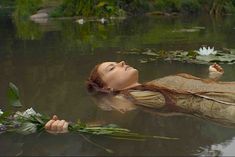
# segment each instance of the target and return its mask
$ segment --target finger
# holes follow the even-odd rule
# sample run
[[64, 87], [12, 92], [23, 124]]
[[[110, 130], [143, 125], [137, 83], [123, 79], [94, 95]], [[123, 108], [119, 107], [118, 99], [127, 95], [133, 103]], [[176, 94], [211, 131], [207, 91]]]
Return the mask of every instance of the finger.
[[68, 132], [68, 127], [69, 123], [67, 122], [65, 122], [63, 126], [63, 131], [61, 132], [65, 133]]
[[59, 122], [59, 120], [56, 120], [56, 121], [52, 123], [51, 128], [52, 131], [57, 131], [57, 126]]
[[219, 72], [222, 72], [223, 70], [223, 68], [219, 65], [217, 65], [216, 68]]
[[58, 120], [58, 119], [57, 115], [53, 115], [53, 119], [52, 117], [53, 120]]
[[216, 68], [220, 69], [224, 69], [219, 65], [217, 63]]
[[65, 120], [60, 120], [57, 126], [57, 131], [62, 131], [63, 130], [63, 126], [65, 122]]
[[219, 65], [215, 65], [216, 68], [221, 69], [221, 66]]
[[50, 130], [52, 123], [56, 122], [54, 121], [56, 120], [50, 120], [46, 123], [45, 128], [46, 130]]
[[212, 72], [216, 72], [217, 71], [215, 67], [213, 65], [209, 67], [209, 71]]

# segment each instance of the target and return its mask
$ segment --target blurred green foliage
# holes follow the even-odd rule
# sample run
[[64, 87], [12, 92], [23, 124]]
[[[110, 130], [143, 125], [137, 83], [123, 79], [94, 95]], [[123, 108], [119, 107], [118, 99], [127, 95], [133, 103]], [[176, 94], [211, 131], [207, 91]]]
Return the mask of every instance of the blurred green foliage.
[[69, 17], [73, 16], [100, 17], [135, 15], [143, 14], [149, 12], [153, 12], [157, 11], [169, 13], [176, 12], [176, 13], [189, 14], [209, 13], [212, 15], [221, 15], [235, 12], [235, 0], [8, 0], [0, 0], [0, 6], [15, 6], [15, 16], [27, 17], [33, 13], [39, 8], [54, 7], [56, 8], [51, 14], [52, 17]]
[[132, 15], [136, 15], [154, 11], [160, 11], [169, 13], [176, 12], [186, 14], [197, 14], [201, 12], [206, 12], [215, 15], [219, 15], [227, 13], [233, 13], [235, 10], [235, 0], [206, 0], [208, 1], [200, 0], [79, 0], [81, 1], [73, 0], [63, 0], [63, 3], [53, 12], [52, 16], [56, 17], [61, 16], [115, 16]]
[[37, 11], [37, 10], [42, 3], [42, 0], [16, 0], [15, 3], [16, 7], [14, 12], [14, 16], [16, 17], [20, 17], [25, 18], [31, 15], [33, 12]]
[[16, 5], [15, 4], [15, 0], [1, 0], [0, 2], [0, 6], [7, 7]]
[[51, 16], [55, 17], [66, 16], [103, 16], [120, 15], [124, 15], [124, 11], [119, 7], [118, 6], [116, 1], [110, 0], [103, 1], [93, 0], [78, 0], [80, 1], [74, 0], [64, 0], [63, 3], [52, 12]]

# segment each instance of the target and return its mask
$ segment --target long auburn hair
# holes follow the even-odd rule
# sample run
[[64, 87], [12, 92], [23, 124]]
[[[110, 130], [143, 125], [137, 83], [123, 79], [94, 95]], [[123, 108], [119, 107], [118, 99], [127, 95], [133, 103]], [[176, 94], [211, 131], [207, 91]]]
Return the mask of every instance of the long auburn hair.
[[98, 69], [101, 64], [97, 64], [92, 70], [87, 80], [86, 81], [86, 86], [87, 90], [91, 93], [95, 92], [98, 93], [111, 93], [111, 89], [110, 91], [107, 87], [106, 89], [106, 84], [102, 79], [99, 73], [98, 74]]

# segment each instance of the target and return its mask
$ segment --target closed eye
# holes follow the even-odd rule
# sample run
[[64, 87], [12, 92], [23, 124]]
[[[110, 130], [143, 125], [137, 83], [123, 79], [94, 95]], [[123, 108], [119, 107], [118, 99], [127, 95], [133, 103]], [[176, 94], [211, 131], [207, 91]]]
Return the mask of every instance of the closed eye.
[[108, 70], [111, 71], [116, 67], [113, 66]]

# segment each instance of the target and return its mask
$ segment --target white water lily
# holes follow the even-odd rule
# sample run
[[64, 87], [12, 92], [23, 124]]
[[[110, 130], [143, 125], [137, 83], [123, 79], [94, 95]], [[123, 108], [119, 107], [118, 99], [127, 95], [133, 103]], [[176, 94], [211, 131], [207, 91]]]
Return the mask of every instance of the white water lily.
[[100, 21], [103, 25], [107, 20], [105, 18], [101, 18]]
[[0, 117], [3, 113], [3, 112], [0, 108]]
[[212, 55], [210, 54], [214, 55], [218, 52], [215, 50], [214, 51], [214, 47], [210, 48], [211, 47], [205, 48], [207, 47], [203, 47], [198, 50], [200, 51], [195, 51], [200, 55], [205, 56]]
[[84, 24], [85, 20], [84, 22], [84, 19], [79, 19], [75, 22], [78, 22], [80, 24]]

